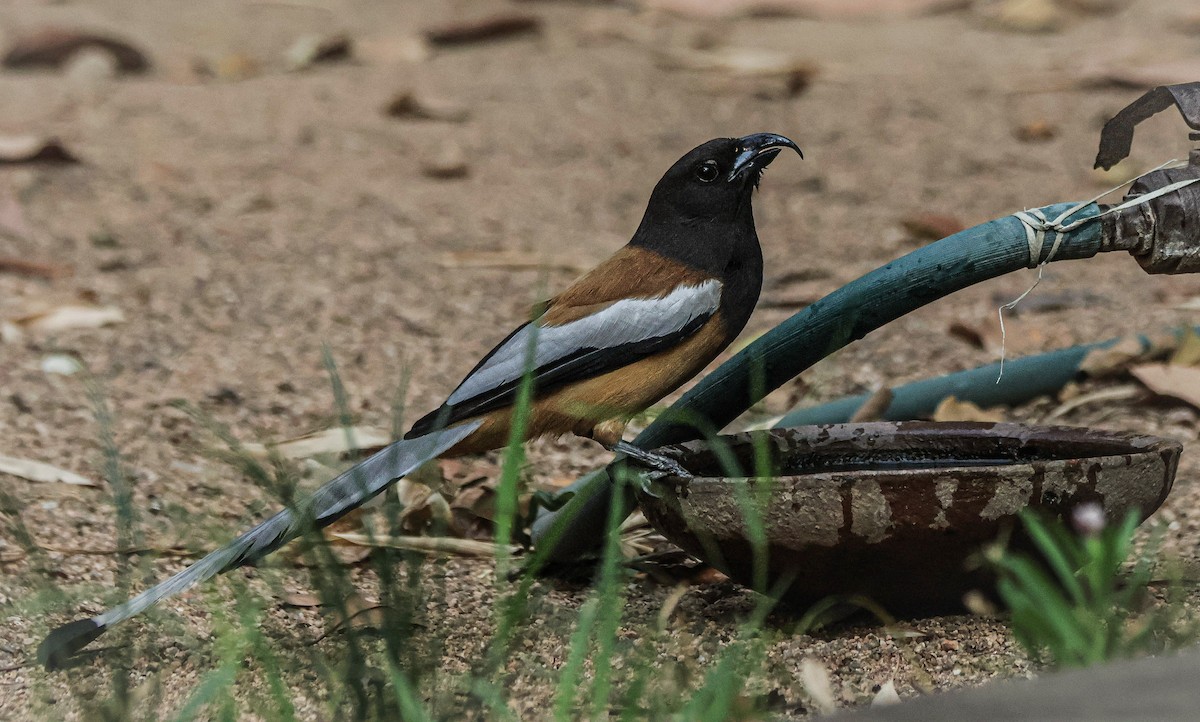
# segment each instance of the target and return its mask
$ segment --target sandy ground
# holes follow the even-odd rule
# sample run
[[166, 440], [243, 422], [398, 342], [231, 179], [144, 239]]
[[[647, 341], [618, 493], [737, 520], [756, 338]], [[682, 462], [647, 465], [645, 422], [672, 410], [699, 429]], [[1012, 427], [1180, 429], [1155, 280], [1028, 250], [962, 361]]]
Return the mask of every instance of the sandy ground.
[[[337, 360], [358, 421], [387, 428], [401, 377], [410, 373], [409, 407], [423, 414], [537, 299], [626, 242], [660, 173], [683, 152], [707, 138], [773, 130], [798, 140], [807, 159], [780, 158], [755, 201], [769, 284], [746, 337], [779, 323], [803, 303], [916, 246], [899, 222], [915, 212], [947, 213], [970, 225], [1026, 207], [1093, 196], [1109, 184], [1090, 172], [1100, 124], [1141, 91], [1085, 85], [1087, 74], [1109, 67], [1148, 66], [1195, 55], [1200, 36], [1186, 29], [1180, 2], [1140, 0], [1113, 14], [1077, 14], [1052, 35], [1000, 31], [982, 23], [978, 10], [883, 22], [761, 18], [701, 20], [647, 14], [605, 3], [217, 2], [194, 6], [116, 2], [7, 2], [0, 23], [9, 39], [50, 22], [116, 31], [148, 52], [156, 66], [148, 75], [107, 80], [86, 72], [0, 72], [0, 132], [54, 134], [85, 161], [75, 166], [0, 166], [0, 199], [23, 223], [0, 232], [0, 254], [72, 265], [75, 275], [54, 282], [0, 273], [0, 319], [80, 301], [121, 308], [127, 321], [110, 327], [25, 335], [0, 342], [0, 453], [48, 462], [100, 479], [99, 433], [81, 378], [44, 373], [43, 359], [59, 351], [79, 355], [103, 384], [148, 544], [206, 547], [270, 509], [269, 497], [212, 456], [213, 438], [166, 402], [179, 398], [200, 406], [245, 442], [277, 439], [331, 426], [336, 414], [322, 360], [323, 343]], [[839, 705], [863, 704], [890, 679], [903, 695], [1030, 673], [1031, 665], [998, 622], [959, 616], [918, 621], [907, 639], [859, 626], [795, 637], [776, 621], [765, 670], [752, 684], [786, 717], [814, 711], [799, 672], [807, 656], [826, 666]], [[59, 675], [21, 665], [49, 626], [101, 608], [101, 594], [117, 582], [114, 555], [49, 552], [50, 580], [27, 557], [0, 563], [0, 668], [0, 718], [84, 718], [110, 682], [103, 657]], [[829, 359], [767, 401], [765, 411], [973, 366], [996, 357], [946, 332], [953, 321], [992, 330], [997, 300], [1015, 297], [1033, 281], [1031, 271], [983, 284], [908, 316]], [[1019, 354], [1196, 320], [1175, 306], [1200, 294], [1200, 279], [1148, 277], [1127, 256], [1050, 267], [1038, 293], [1066, 300], [1066, 307], [1028, 313], [1015, 324], [1009, 348]], [[540, 35], [438, 51], [422, 61], [365, 58], [286, 73], [282, 53], [302, 34], [343, 30], [366, 47], [399, 48], [423, 27], [515, 9], [543, 18]], [[173, 601], [153, 625], [138, 626], [136, 680], [161, 679], [162, 697], [148, 718], [176, 709], [218, 656], [209, 643], [212, 588]], [[423, 616], [443, 673], [467, 671], [490, 633], [491, 563], [453, 560], [431, 566], [439, 593]], [[114, 513], [105, 491], [0, 477], [38, 543], [67, 551], [114, 547]], [[695, 586], [683, 597], [666, 636], [649, 640], [667, 677], [686, 680], [732, 637], [754, 599], [728, 584]], [[585, 587], [539, 584], [540, 624], [526, 636], [509, 685], [514, 709], [526, 718], [543, 717]], [[810, 88], [789, 96], [777, 81], [663, 67], [661, 53], [698, 47], [766, 48], [793, 54], [819, 68]], [[1073, 414], [1066, 421], [1171, 435], [1194, 446], [1197, 415], [1183, 405], [1112, 403]], [[1166, 515], [1174, 523], [1166, 551], [1191, 560], [1200, 519], [1197, 462], [1187, 455]], [[534, 444], [532, 473], [538, 482], [570, 479], [604, 458], [585, 443]], [[465, 106], [466, 123], [397, 120], [380, 109], [405, 89]], [[1157, 118], [1137, 135], [1133, 167], [1144, 168], [1187, 152], [1182, 123]], [[311, 646], [321, 633], [314, 614], [273, 608], [266, 633], [279, 653]], [[551, 270], [447, 266], [446, 252], [511, 251], [560, 264]], [[627, 631], [653, 622], [670, 588], [639, 578], [629, 588]], [[467, 159], [467, 176], [442, 181], [421, 172], [452, 145]], [[196, 60], [218, 70], [235, 55], [255, 60], [260, 70], [244, 80], [200, 75]], [[1016, 129], [1037, 120], [1055, 126], [1055, 138], [1035, 144], [1018, 139]], [[315, 719], [320, 690], [298, 689], [298, 713]], [[1048, 401], [1013, 412], [1010, 418], [1036, 421], [1055, 405]], [[151, 565], [155, 579], [181, 567], [183, 560], [159, 557]], [[7, 525], [0, 533], [0, 556], [19, 547]], [[319, 652], [338, 657], [337, 640], [324, 640]], [[235, 585], [214, 585], [227, 600]]]

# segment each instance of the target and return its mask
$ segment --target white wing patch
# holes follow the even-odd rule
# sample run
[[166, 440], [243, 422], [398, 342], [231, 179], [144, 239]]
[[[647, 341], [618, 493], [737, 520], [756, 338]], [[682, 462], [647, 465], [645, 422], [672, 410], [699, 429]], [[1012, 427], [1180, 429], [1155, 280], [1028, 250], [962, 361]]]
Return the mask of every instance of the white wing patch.
[[602, 349], [646, 341], [676, 333], [698, 318], [711, 316], [719, 309], [722, 285], [716, 280], [708, 280], [696, 285], [680, 285], [664, 297], [623, 299], [596, 313], [560, 326], [540, 327], [528, 323], [497, 349], [487, 362], [462, 382], [446, 401], [447, 406], [457, 404], [519, 379], [526, 367], [529, 354], [530, 334], [537, 333], [531, 368], [541, 368], [585, 349]]

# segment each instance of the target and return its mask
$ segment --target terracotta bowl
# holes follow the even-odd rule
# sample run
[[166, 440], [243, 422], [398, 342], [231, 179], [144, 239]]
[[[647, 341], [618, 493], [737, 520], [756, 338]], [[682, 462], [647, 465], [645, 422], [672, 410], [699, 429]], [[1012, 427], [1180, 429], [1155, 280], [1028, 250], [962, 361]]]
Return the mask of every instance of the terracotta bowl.
[[[658, 449], [678, 459], [696, 477], [659, 479], [637, 493], [646, 517], [671, 541], [746, 585], [753, 586], [753, 554], [743, 513], [750, 498], [764, 498], [762, 517], [767, 539], [767, 567], [770, 583], [795, 574], [783, 602], [805, 606], [833, 594], [867, 595], [893, 614], [909, 616], [960, 610], [964, 592], [990, 586], [983, 572], [968, 570], [967, 558], [1014, 526], [1019, 510], [1032, 507], [1061, 516], [1083, 502], [1100, 502], [1109, 518], [1121, 518], [1132, 509], [1144, 520], [1162, 504], [1171, 488], [1182, 446], [1177, 442], [1156, 437], [1073, 428], [980, 423], [877, 422], [803, 427], [721, 437], [725, 462], [709, 443], [695, 442]], [[761, 457], [769, 458], [774, 477], [764, 480], [745, 475]]]

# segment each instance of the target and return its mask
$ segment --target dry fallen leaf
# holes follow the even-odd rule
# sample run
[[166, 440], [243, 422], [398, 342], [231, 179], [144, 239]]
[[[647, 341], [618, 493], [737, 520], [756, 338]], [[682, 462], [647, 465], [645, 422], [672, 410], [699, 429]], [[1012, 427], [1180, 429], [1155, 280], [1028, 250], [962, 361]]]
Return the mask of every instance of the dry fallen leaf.
[[625, 559], [633, 560], [646, 555], [654, 551], [656, 541], [662, 540], [655, 529], [651, 526], [646, 518], [640, 511], [636, 511], [625, 520], [619, 528], [619, 548], [622, 555]]
[[332, 610], [330, 634], [344, 629], [348, 626], [355, 630], [366, 630], [379, 629], [383, 626], [386, 607], [375, 601], [370, 600], [356, 593], [352, 593], [345, 601], [345, 607], [344, 616], [342, 609], [336, 607]]
[[67, 164], [78, 163], [79, 159], [68, 150], [57, 138], [34, 135], [22, 135], [18, 136], [0, 136], [0, 164], [49, 163]]
[[298, 592], [288, 594], [281, 600], [283, 605], [292, 607], [303, 608], [322, 607], [322, 602], [320, 598], [314, 594]]
[[347, 428], [338, 427], [314, 432], [273, 444], [248, 443], [244, 445], [245, 451], [258, 456], [267, 456], [272, 451], [287, 459], [302, 459], [324, 454], [346, 455], [353, 451], [374, 451], [389, 445], [393, 440], [389, 432], [374, 427], [364, 426], [355, 426]]
[[42, 483], [63, 483], [72, 485], [98, 487], [98, 483], [70, 471], [56, 467], [46, 463], [6, 456], [0, 456], [0, 473], [10, 474], [30, 481]]
[[995, 603], [988, 598], [985, 594], [978, 590], [970, 590], [963, 595], [963, 606], [973, 615], [984, 617], [993, 617], [999, 615], [1000, 611]]
[[83, 370], [84, 366], [75, 356], [68, 354], [50, 354], [42, 358], [39, 365], [43, 373], [68, 376], [73, 375]]
[[960, 321], [954, 321], [947, 327], [947, 334], [952, 337], [960, 340], [980, 350], [986, 349], [987, 345], [987, 340], [984, 333], [978, 328], [966, 322]]
[[[375, 549], [371, 547], [346, 543], [334, 538], [326, 530], [326, 538], [329, 542], [328, 549], [334, 560], [339, 564], [345, 566], [351, 566], [361, 563], [367, 559], [374, 553]], [[304, 545], [296, 545], [287, 555], [289, 563], [297, 566], [309, 568], [319, 566], [324, 562], [321, 556]]]
[[558, 476], [550, 478], [543, 478], [539, 484], [540, 488], [548, 491], [555, 492], [564, 489], [572, 484], [577, 478], [572, 475], [567, 476]]
[[366, 561], [374, 552], [375, 548], [358, 545], [336, 543], [330, 546], [331, 552], [338, 563], [344, 566], [352, 566]]
[[796, 98], [808, 90], [819, 73], [817, 66], [801, 64], [794, 67], [783, 75], [781, 82], [768, 85], [764, 84], [755, 89], [755, 96], [764, 100], [787, 99]]
[[102, 83], [117, 76], [120, 71], [118, 63], [115, 57], [106, 51], [95, 48], [85, 48], [73, 54], [69, 61], [63, 66], [63, 75], [78, 83], [82, 83], [83, 87], [100, 88]]
[[14, 319], [15, 323], [28, 331], [44, 333], [60, 332], [65, 330], [98, 328], [115, 324], [124, 323], [126, 319], [121, 309], [110, 306], [93, 306], [65, 305], [43, 312], [28, 315]]
[[452, 46], [504, 39], [540, 33], [542, 21], [538, 16], [520, 14], [500, 14], [480, 19], [453, 23], [426, 29], [423, 35], [429, 43], [436, 46]]
[[494, 480], [489, 479], [481, 483], [469, 484], [461, 488], [450, 504], [454, 533], [458, 536], [471, 539], [490, 539], [493, 531], [492, 525], [495, 515], [495, 497]]
[[[336, 537], [340, 533], [358, 533], [366, 528], [366, 518], [376, 513], [372, 501], [365, 505], [353, 510], [330, 525], [321, 530], [325, 548], [337, 563], [346, 566], [356, 565], [364, 561], [374, 553], [374, 548], [348, 543]], [[303, 567], [311, 567], [318, 566], [324, 562], [324, 551], [316, 549], [311, 541], [304, 539], [299, 542], [288, 546], [284, 553], [289, 563]], [[374, 528], [383, 528], [374, 519]]]
[[397, 498], [406, 511], [419, 508], [425, 505], [430, 497], [435, 493], [431, 487], [425, 483], [416, 481], [412, 478], [403, 478], [398, 481], [395, 486]]
[[[705, 85], [707, 92], [720, 97], [735, 95], [749, 96], [758, 100], [769, 101], [792, 99], [801, 95], [809, 89], [820, 72], [816, 65], [798, 61], [789, 68], [782, 69], [778, 72], [773, 72], [758, 74], [752, 73], [748, 74], [737, 71], [710, 74]], [[667, 67], [679, 67], [669, 59], [662, 63]], [[710, 69], [719, 70], [719, 68], [696, 68], [701, 70]]]
[[120, 71], [130, 73], [141, 72], [149, 68], [149, 61], [143, 53], [126, 42], [112, 37], [64, 28], [50, 27], [20, 38], [10, 46], [2, 61], [3, 66], [10, 68], [49, 67], [57, 68], [62, 66], [79, 51], [85, 49], [99, 49], [111, 55]]
[[1165, 364], [1145, 364], [1130, 368], [1130, 373], [1140, 382], [1156, 394], [1181, 400], [1200, 410], [1200, 368], [1176, 366]]
[[824, 666], [817, 659], [807, 656], [802, 662], [800, 668], [800, 680], [809, 697], [818, 711], [822, 714], [832, 714], [836, 706], [835, 699], [829, 675]]
[[437, 460], [424, 463], [405, 477], [416, 485], [422, 485], [433, 491], [451, 491], [452, 487], [448, 486], [442, 466], [442, 460]]
[[324, 63], [350, 59], [352, 52], [352, 43], [348, 35], [341, 33], [330, 35], [308, 35], [298, 38], [285, 53], [285, 61], [289, 69], [295, 71], [304, 69], [318, 63]]
[[402, 508], [399, 517], [400, 525], [404, 531], [415, 534], [423, 532], [433, 526], [452, 527], [453, 516], [450, 506], [442, 494], [434, 491], [428, 485], [406, 478], [399, 481], [396, 486], [398, 500]]
[[896, 704], [901, 702], [900, 698], [895, 688], [894, 681], [889, 679], [881, 685], [879, 690], [872, 699], [871, 706], [882, 706]]
[[1056, 126], [1044, 119], [1039, 119], [1019, 125], [1014, 131], [1014, 136], [1019, 140], [1025, 142], [1043, 142], [1053, 139], [1057, 134], [1058, 130]]
[[467, 108], [458, 104], [441, 99], [419, 96], [411, 91], [405, 91], [394, 96], [384, 108], [384, 113], [391, 117], [403, 119], [429, 120], [451, 122], [464, 122], [469, 118], [470, 114]]
[[1200, 366], [1200, 337], [1193, 328], [1189, 327], [1182, 334], [1178, 345], [1172, 354], [1169, 361], [1170, 365], [1190, 367]]
[[261, 71], [261, 64], [257, 58], [244, 53], [231, 53], [220, 58], [211, 72], [206, 71], [205, 66], [198, 64], [197, 69], [199, 75], [215, 74], [217, 78], [230, 81], [244, 80], [258, 75]]
[[439, 147], [437, 154], [422, 163], [422, 172], [426, 177], [442, 180], [465, 178], [469, 173], [469, 167], [465, 153], [457, 144], [447, 143]]
[[938, 240], [959, 232], [965, 229], [966, 225], [958, 218], [950, 215], [927, 212], [922, 212], [909, 215], [901, 219], [900, 223], [913, 238], [920, 240]]
[[995, 409], [984, 409], [969, 401], [960, 400], [953, 396], [947, 396], [939, 403], [932, 416], [932, 420], [938, 422], [1004, 422], [1004, 415]]
[[1096, 378], [1101, 378], [1114, 375], [1123, 372], [1132, 364], [1142, 358], [1146, 352], [1140, 339], [1132, 336], [1123, 338], [1111, 346], [1095, 349], [1087, 353], [1079, 365], [1079, 370], [1089, 376]]
[[962, 321], [953, 322], [947, 329], [948, 334], [997, 356], [1003, 355], [1009, 359], [1041, 351], [1062, 337], [1065, 332], [1062, 322], [1018, 317], [1010, 310], [1005, 311], [1003, 334], [998, 319], [992, 316], [975, 325]]
[[1066, 17], [1062, 10], [1055, 4], [1054, 0], [1002, 0], [1000, 2], [988, 7], [984, 18], [993, 26], [1004, 30], [1027, 33], [1044, 33], [1058, 31], [1063, 27]]
[[646, 528], [623, 533], [620, 538], [619, 545], [619, 550], [623, 558], [629, 560], [651, 553], [654, 549], [654, 543], [658, 537], [654, 529]]
[[790, 53], [754, 47], [728, 47], [712, 50], [699, 50], [687, 48], [679, 48], [662, 51], [658, 62], [664, 68], [722, 72], [741, 77], [751, 77], [792, 76], [799, 71], [811, 75], [818, 71], [813, 64]]
[[500, 465], [486, 458], [474, 458], [467, 461], [460, 458], [453, 459], [441, 459], [438, 463], [442, 478], [452, 489], [456, 490], [470, 484], [481, 482], [490, 479], [497, 479], [500, 474]]

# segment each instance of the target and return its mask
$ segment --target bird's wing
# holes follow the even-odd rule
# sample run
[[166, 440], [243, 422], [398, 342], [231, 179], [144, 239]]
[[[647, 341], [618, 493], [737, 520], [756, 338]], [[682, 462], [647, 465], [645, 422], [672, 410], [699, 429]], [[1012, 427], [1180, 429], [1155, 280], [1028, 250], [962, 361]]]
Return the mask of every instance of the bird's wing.
[[[538, 394], [563, 385], [602, 374], [674, 346], [704, 325], [719, 309], [722, 284], [712, 277], [697, 277], [686, 270], [677, 274], [672, 284], [645, 285], [645, 274], [625, 287], [645, 295], [627, 296], [618, 294], [619, 286], [607, 280], [607, 287], [594, 286], [599, 280], [612, 277], [602, 272], [603, 265], [550, 301], [543, 316], [518, 328], [482, 360], [438, 409], [416, 422], [405, 438], [413, 438], [437, 428], [468, 419], [512, 403], [527, 366]], [[585, 283], [593, 283], [594, 291], [589, 293]]]

